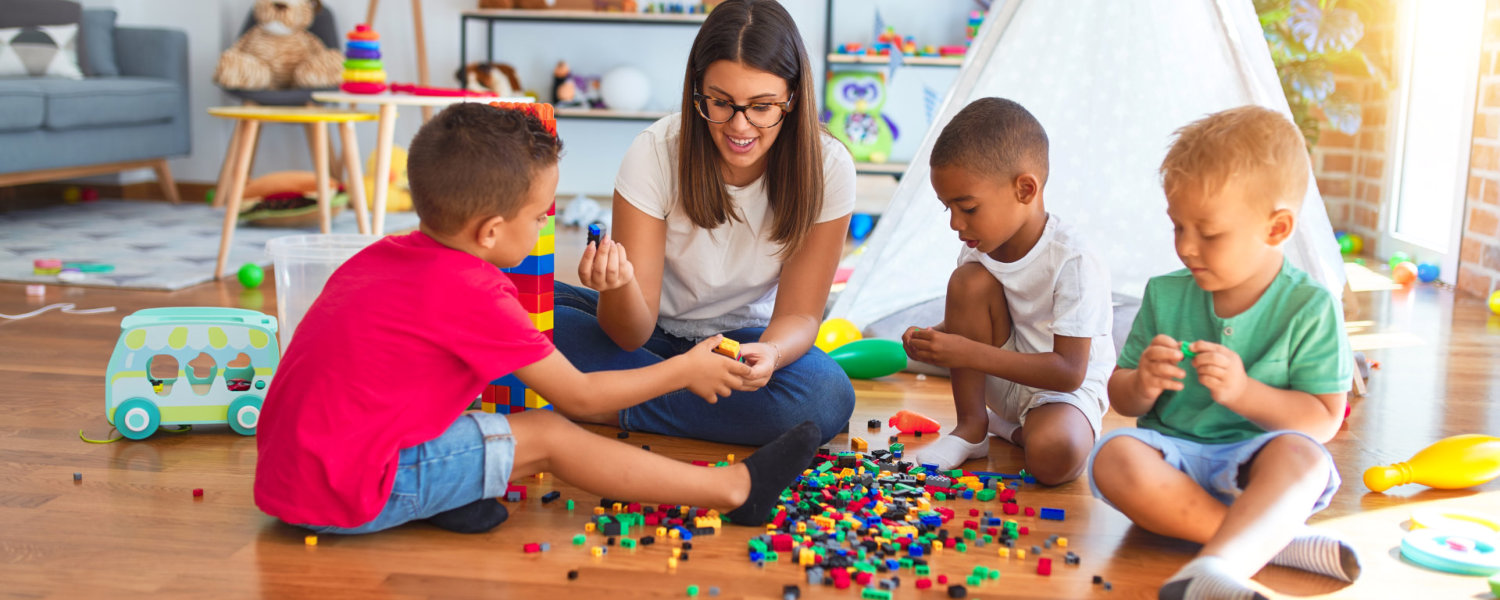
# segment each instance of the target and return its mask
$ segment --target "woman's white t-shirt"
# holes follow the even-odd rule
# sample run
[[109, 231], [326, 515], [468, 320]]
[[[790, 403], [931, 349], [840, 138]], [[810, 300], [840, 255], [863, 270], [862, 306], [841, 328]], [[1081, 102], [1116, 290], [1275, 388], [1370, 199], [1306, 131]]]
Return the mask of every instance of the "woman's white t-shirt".
[[[728, 192], [741, 217], [708, 231], [694, 225], [679, 204], [677, 189], [677, 155], [681, 113], [662, 118], [640, 133], [626, 152], [615, 181], [615, 190], [631, 205], [652, 217], [665, 220], [667, 225], [658, 325], [669, 334], [688, 339], [700, 339], [723, 331], [767, 325], [773, 311], [781, 268], [780, 245], [771, 241], [773, 217], [769, 208], [765, 176], [744, 187], [728, 186]], [[826, 134], [822, 136], [824, 199], [817, 223], [835, 220], [853, 212], [855, 171], [850, 153], [836, 140]]]

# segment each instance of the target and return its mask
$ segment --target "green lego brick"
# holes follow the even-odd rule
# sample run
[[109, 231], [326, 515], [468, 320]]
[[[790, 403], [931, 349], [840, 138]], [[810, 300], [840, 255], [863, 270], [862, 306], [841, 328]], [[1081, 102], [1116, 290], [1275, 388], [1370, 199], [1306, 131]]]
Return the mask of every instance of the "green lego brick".
[[980, 501], [993, 501], [996, 496], [996, 491], [992, 489], [983, 489], [975, 497]]
[[951, 469], [953, 470], [947, 471], [947, 475], [956, 480], [957, 479], [963, 476], [963, 469]]
[[913, 565], [911, 558], [903, 558], [898, 561], [901, 569], [911, 568]]
[[974, 529], [963, 529], [963, 537], [968, 540], [972, 540], [976, 539], [977, 535]]
[[686, 589], [686, 595], [690, 597], [696, 597], [699, 593], [699, 586], [695, 585], [689, 585]]
[[968, 548], [967, 544], [960, 542], [956, 544], [955, 548], [958, 552], [962, 553], [966, 553]]
[[623, 548], [635, 548], [637, 545], [637, 540], [630, 538], [622, 538], [618, 541], [618, 545]]
[[575, 500], [569, 499], [566, 503], [566, 509], [569, 511], [573, 511], [575, 508]]
[[582, 545], [586, 543], [586, 536], [582, 534], [576, 534], [572, 539], [573, 545]]
[[940, 501], [944, 501], [948, 498], [946, 494], [942, 492], [938, 492], [934, 494], [934, 499]]
[[873, 588], [864, 588], [861, 593], [861, 598], [868, 600], [890, 600], [892, 597], [890, 591]]
[[749, 550], [764, 554], [767, 548], [766, 544], [760, 540], [756, 539], [751, 539], [749, 542]]
[[984, 579], [975, 575], [971, 575], [966, 578], [966, 582], [969, 587], [976, 587], [980, 586]]
[[764, 561], [769, 562], [775, 562], [779, 560], [779, 554], [774, 551], [765, 553]]
[[927, 565], [917, 565], [915, 568], [916, 575], [921, 576], [925, 576], [930, 574], [930, 567]]
[[1000, 571], [996, 569], [988, 569], [986, 574], [986, 578], [991, 580], [995, 580], [1000, 578]]
[[555, 235], [555, 215], [549, 215], [547, 218], [547, 222], [540, 232], [539, 236]]

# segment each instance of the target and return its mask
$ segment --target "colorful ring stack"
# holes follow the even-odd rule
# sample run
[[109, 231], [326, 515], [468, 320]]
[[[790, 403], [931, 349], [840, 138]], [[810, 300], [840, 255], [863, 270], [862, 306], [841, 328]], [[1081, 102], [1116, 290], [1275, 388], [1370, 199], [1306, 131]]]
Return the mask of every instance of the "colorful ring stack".
[[386, 74], [383, 67], [379, 45], [379, 35], [366, 24], [358, 24], [355, 29], [347, 34], [346, 60], [344, 64], [342, 91], [358, 94], [377, 94], [386, 90]]

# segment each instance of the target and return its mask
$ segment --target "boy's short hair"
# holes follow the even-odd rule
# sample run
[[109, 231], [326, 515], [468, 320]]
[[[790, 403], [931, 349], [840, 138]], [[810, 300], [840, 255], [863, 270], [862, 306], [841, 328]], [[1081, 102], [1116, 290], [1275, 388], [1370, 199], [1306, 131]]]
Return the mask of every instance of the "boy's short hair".
[[1175, 138], [1159, 170], [1165, 193], [1169, 196], [1180, 190], [1196, 188], [1204, 196], [1217, 192], [1233, 178], [1238, 185], [1252, 186], [1252, 197], [1261, 199], [1268, 211], [1285, 207], [1297, 213], [1305, 195], [1310, 173], [1305, 141], [1298, 127], [1282, 113], [1263, 107], [1248, 105], [1217, 112], [1188, 124], [1174, 132]]
[[974, 101], [962, 109], [943, 129], [933, 147], [929, 163], [931, 167], [957, 166], [983, 175], [1000, 177], [1009, 180], [1025, 172], [1033, 172], [1045, 185], [1049, 168], [1049, 140], [1039, 121], [1020, 104], [1004, 98], [986, 97]]
[[442, 111], [420, 129], [411, 143], [408, 161], [408, 176], [413, 206], [423, 225], [441, 234], [456, 233], [475, 217], [514, 216], [521, 207], [537, 171], [557, 163], [562, 145], [537, 116], [522, 111], [494, 108], [485, 103], [456, 103]]

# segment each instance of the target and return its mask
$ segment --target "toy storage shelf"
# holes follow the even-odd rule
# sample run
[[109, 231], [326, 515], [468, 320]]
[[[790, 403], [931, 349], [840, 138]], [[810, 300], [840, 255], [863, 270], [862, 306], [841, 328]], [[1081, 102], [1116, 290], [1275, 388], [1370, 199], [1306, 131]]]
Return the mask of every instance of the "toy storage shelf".
[[909, 163], [901, 162], [887, 162], [883, 163], [865, 162], [855, 162], [856, 173], [867, 174], [892, 175], [900, 178], [905, 172]]
[[[827, 63], [835, 64], [889, 65], [890, 61], [889, 55], [873, 55], [829, 53], [827, 57]], [[904, 56], [901, 63], [905, 66], [959, 67], [963, 62], [963, 56], [938, 57], [916, 56]]]
[[593, 119], [598, 120], [625, 120], [656, 121], [670, 114], [663, 111], [624, 111], [608, 109], [562, 108], [555, 108], [555, 117], [560, 118]]
[[[601, 12], [579, 10], [473, 9], [460, 12], [460, 65], [468, 65], [468, 34], [470, 21], [481, 21], [485, 27], [486, 62], [494, 62], [495, 24], [502, 22], [527, 23], [594, 24], [617, 25], [658, 25], [699, 27], [706, 19], [707, 14]], [[558, 108], [555, 113], [558, 118], [600, 120], [653, 121], [668, 115], [663, 111], [622, 111], [602, 109]]]

